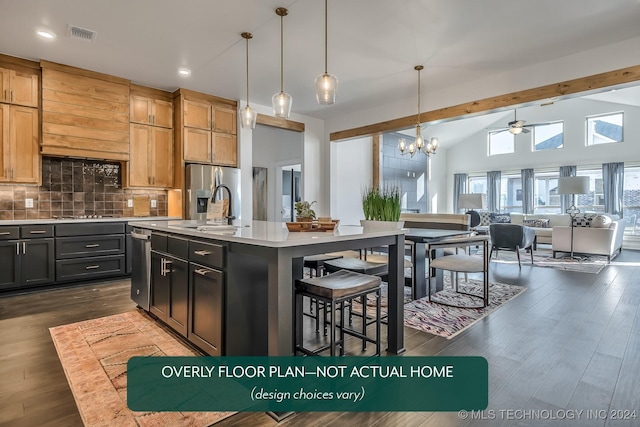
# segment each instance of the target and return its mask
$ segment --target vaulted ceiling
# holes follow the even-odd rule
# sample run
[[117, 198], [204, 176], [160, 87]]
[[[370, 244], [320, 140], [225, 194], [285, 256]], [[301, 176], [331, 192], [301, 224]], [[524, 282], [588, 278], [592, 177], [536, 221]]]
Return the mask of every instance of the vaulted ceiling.
[[[429, 97], [429, 90], [520, 68], [639, 36], [640, 32], [640, 0], [492, 0], [474, 1], [452, 0], [329, 0], [328, 70], [340, 79], [337, 104], [323, 107], [316, 104], [313, 80], [324, 70], [324, 2], [320, 0], [108, 0], [0, 0], [0, 52], [29, 59], [44, 59], [127, 78], [136, 83], [171, 91], [181, 87], [235, 99], [245, 99], [245, 44], [239, 33], [249, 30], [254, 36], [250, 43], [251, 103], [270, 105], [272, 95], [279, 90], [280, 19], [274, 12], [276, 7], [287, 7], [290, 13], [284, 20], [284, 89], [293, 96], [293, 112], [320, 118], [329, 118], [374, 105], [409, 98], [415, 93], [417, 75], [412, 67], [423, 64], [423, 97]], [[93, 44], [65, 36], [69, 24], [97, 31], [97, 37]], [[35, 32], [41, 29], [52, 31], [58, 36], [52, 40], [40, 39]], [[188, 67], [193, 73], [187, 78], [177, 75], [178, 67]]]

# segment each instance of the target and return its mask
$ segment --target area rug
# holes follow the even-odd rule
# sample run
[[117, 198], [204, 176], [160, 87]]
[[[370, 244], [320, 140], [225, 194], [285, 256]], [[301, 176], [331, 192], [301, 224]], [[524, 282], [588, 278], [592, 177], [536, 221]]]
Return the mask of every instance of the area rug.
[[[553, 268], [562, 270], [594, 274], [599, 274], [607, 265], [607, 256], [592, 255], [582, 256], [578, 259], [571, 259], [569, 254], [558, 253], [557, 258], [553, 258], [553, 252], [548, 249], [539, 249], [534, 251], [534, 266], [538, 267]], [[500, 250], [496, 259], [495, 250], [491, 260], [492, 263], [507, 264], [518, 264], [516, 252]], [[529, 254], [521, 250], [520, 257], [522, 265], [531, 265], [531, 259]], [[481, 255], [481, 252], [476, 255]]]
[[[457, 335], [491, 313], [504, 304], [522, 293], [527, 288], [520, 286], [498, 283], [489, 283], [489, 306], [482, 308], [459, 308], [447, 306], [428, 301], [427, 297], [405, 304], [404, 311], [405, 318], [404, 325], [418, 330], [450, 339]], [[432, 300], [437, 300], [463, 306], [476, 306], [480, 300], [453, 291], [449, 278], [445, 276], [444, 290], [432, 295]], [[466, 281], [461, 278], [459, 282], [459, 290], [476, 295], [482, 295], [483, 286], [482, 281], [470, 279]]]
[[[489, 305], [484, 308], [457, 308], [431, 302], [426, 297], [418, 300], [411, 300], [411, 289], [405, 285], [404, 292], [404, 322], [405, 326], [447, 338], [452, 338], [524, 291], [526, 287], [499, 283], [489, 283]], [[480, 299], [467, 296], [460, 293], [454, 292], [449, 275], [444, 275], [444, 281], [443, 290], [432, 295], [432, 300], [440, 301], [461, 306], [474, 307], [481, 303]], [[461, 277], [459, 281], [458, 289], [463, 292], [481, 296], [483, 285], [481, 280], [465, 280]], [[381, 315], [387, 315], [387, 285], [383, 282], [381, 292]], [[375, 317], [375, 301], [372, 297], [367, 302], [367, 316]], [[353, 304], [352, 310], [356, 313], [362, 313], [361, 305], [357, 299]]]
[[160, 326], [147, 315], [139, 311], [132, 311], [126, 313], [50, 328], [50, 332], [79, 411], [85, 426], [140, 426], [144, 427], [167, 426], [208, 426], [233, 414], [233, 412], [201, 412], [197, 413], [175, 412], [135, 412], [128, 409], [126, 402], [126, 372], [128, 358], [135, 356], [192, 356], [196, 354]]

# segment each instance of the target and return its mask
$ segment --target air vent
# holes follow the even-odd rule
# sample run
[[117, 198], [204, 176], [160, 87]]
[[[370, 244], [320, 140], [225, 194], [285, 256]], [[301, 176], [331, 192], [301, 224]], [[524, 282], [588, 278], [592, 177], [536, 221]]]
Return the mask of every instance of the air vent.
[[87, 29], [71, 25], [69, 25], [67, 30], [67, 34], [70, 38], [83, 40], [89, 42], [93, 42], [97, 36], [97, 32]]

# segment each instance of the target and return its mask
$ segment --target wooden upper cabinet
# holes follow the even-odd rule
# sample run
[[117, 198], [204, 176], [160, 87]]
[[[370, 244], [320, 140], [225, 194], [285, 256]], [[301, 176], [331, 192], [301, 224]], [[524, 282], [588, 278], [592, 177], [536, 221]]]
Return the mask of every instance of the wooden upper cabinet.
[[186, 161], [205, 163], [211, 163], [211, 132], [206, 130], [190, 128], [185, 127], [183, 137], [184, 159]]
[[39, 103], [38, 88], [38, 75], [33, 72], [14, 70], [12, 69], [0, 68], [0, 99], [4, 102], [13, 104], [32, 107], [38, 107]]
[[236, 135], [215, 132], [213, 133], [212, 150], [212, 157], [211, 162], [216, 164], [235, 167], [237, 164], [237, 142]]
[[131, 124], [131, 135], [129, 171], [129, 187], [153, 187], [168, 188], [173, 185], [173, 134], [171, 129], [135, 124]]
[[0, 143], [2, 175], [0, 181], [4, 182], [25, 183], [38, 183], [40, 179], [40, 170], [38, 116], [38, 110], [33, 108], [0, 104], [1, 119], [0, 124]]
[[10, 108], [8, 104], [0, 104], [0, 169], [2, 173], [0, 177], [0, 182], [5, 182], [9, 181], [10, 176], [7, 172], [11, 161], [10, 156], [10, 124], [9, 126]]
[[199, 101], [184, 99], [183, 124], [186, 127], [208, 130], [212, 129], [211, 116], [212, 107], [211, 104], [205, 101]]
[[149, 156], [151, 160], [152, 184], [157, 187], [168, 188], [173, 186], [173, 131], [170, 129], [155, 127], [152, 130], [152, 138], [150, 144], [151, 151]]
[[212, 110], [213, 118], [213, 130], [217, 132], [229, 133], [235, 135], [237, 132], [237, 115], [235, 110], [227, 108], [222, 107], [214, 106]]
[[135, 123], [172, 128], [173, 126], [173, 109], [172, 102], [139, 95], [131, 95], [130, 104], [130, 122]]

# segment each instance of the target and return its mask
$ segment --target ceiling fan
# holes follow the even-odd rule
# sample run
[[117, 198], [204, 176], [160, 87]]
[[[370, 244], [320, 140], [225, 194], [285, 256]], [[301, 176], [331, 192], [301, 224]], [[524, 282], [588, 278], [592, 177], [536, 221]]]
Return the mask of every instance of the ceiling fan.
[[531, 131], [527, 128], [534, 125], [525, 125], [526, 121], [517, 119], [517, 110], [514, 109], [514, 120], [508, 123], [508, 131], [512, 134], [516, 135], [522, 133], [528, 133]]

